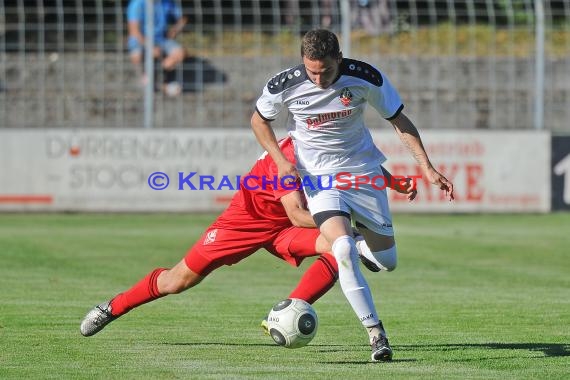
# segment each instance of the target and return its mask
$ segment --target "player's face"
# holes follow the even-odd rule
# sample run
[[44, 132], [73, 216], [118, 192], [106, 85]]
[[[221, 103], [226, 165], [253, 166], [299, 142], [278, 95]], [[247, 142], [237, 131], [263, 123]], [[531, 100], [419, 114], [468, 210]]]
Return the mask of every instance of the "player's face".
[[323, 60], [311, 60], [303, 56], [303, 62], [310, 80], [318, 87], [324, 89], [328, 88], [337, 78], [339, 71], [339, 67], [342, 57], [336, 58], [327, 57]]

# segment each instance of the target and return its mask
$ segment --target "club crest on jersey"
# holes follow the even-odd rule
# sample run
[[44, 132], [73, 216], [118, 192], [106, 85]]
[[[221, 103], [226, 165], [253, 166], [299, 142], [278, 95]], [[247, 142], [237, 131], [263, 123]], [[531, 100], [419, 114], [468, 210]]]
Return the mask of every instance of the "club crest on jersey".
[[353, 96], [352, 94], [348, 88], [344, 88], [341, 93], [340, 96], [340, 100], [343, 105], [347, 107], [350, 105]]
[[206, 245], [211, 243], [215, 241], [217, 233], [217, 229], [213, 229], [207, 233], [206, 237], [204, 240], [203, 245]]

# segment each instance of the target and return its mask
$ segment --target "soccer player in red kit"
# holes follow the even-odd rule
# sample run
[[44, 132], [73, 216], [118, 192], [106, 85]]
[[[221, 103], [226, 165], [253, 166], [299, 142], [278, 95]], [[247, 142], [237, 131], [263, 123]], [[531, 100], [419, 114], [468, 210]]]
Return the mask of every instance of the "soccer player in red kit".
[[[277, 167], [269, 154], [263, 153], [249, 173], [241, 178], [240, 186], [227, 209], [211, 224], [182, 260], [171, 269], [156, 268], [132, 287], [109, 300], [94, 307], [83, 319], [80, 329], [82, 335], [91, 336], [103, 329], [107, 324], [134, 308], [169, 294], [179, 293], [200, 283], [209, 273], [223, 265], [235, 264], [262, 248], [297, 267], [305, 257], [320, 256], [307, 270], [289, 297], [302, 299], [312, 304], [330, 289], [336, 281], [338, 269], [335, 259], [330, 253], [330, 246], [321, 235], [305, 205], [305, 198], [298, 186], [278, 182]], [[397, 191], [407, 194], [411, 201], [416, 195], [415, 186], [408, 182], [395, 182]], [[278, 144], [287, 158], [294, 160], [293, 143], [289, 137]]]

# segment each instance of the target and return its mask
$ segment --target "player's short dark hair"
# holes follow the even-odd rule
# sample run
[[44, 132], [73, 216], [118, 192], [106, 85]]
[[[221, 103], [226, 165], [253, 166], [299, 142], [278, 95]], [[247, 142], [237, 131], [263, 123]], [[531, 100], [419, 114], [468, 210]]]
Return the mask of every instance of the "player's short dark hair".
[[311, 60], [322, 60], [328, 57], [337, 59], [340, 55], [340, 49], [338, 40], [335, 34], [325, 29], [316, 29], [308, 32], [303, 36], [301, 47], [301, 57], [305, 57]]

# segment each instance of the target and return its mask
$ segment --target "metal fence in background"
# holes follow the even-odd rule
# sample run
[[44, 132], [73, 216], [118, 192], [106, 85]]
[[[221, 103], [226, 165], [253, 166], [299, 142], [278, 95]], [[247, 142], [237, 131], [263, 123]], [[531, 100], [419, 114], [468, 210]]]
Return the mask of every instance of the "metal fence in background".
[[[536, 126], [537, 95], [543, 94], [541, 123], [551, 131], [570, 131], [570, 0], [550, 1], [513, 0], [423, 1], [384, 0], [264, 1], [201, 1], [177, 0], [189, 22], [177, 40], [186, 48], [187, 57], [176, 73], [183, 90], [181, 96], [169, 97], [160, 90], [164, 73], [156, 69], [157, 89], [154, 94], [153, 128], [247, 128], [255, 100], [267, 80], [275, 73], [299, 62], [299, 36], [313, 27], [326, 27], [338, 33], [344, 49], [354, 58], [367, 61], [379, 67], [397, 87], [405, 101], [407, 113], [420, 128], [495, 129], [530, 129]], [[0, 127], [83, 128], [143, 127], [144, 109], [143, 88], [130, 62], [126, 48], [127, 30], [125, 11], [128, 2], [100, 0], [84, 1], [59, 0], [49, 1], [0, 0]], [[544, 54], [537, 54], [536, 32], [544, 26]], [[367, 115], [372, 127], [382, 125], [377, 115]], [[537, 23], [537, 6], [543, 11], [543, 24]], [[541, 93], [540, 68], [542, 63], [544, 80]], [[350, 26], [350, 34], [344, 31], [342, 25]]]

